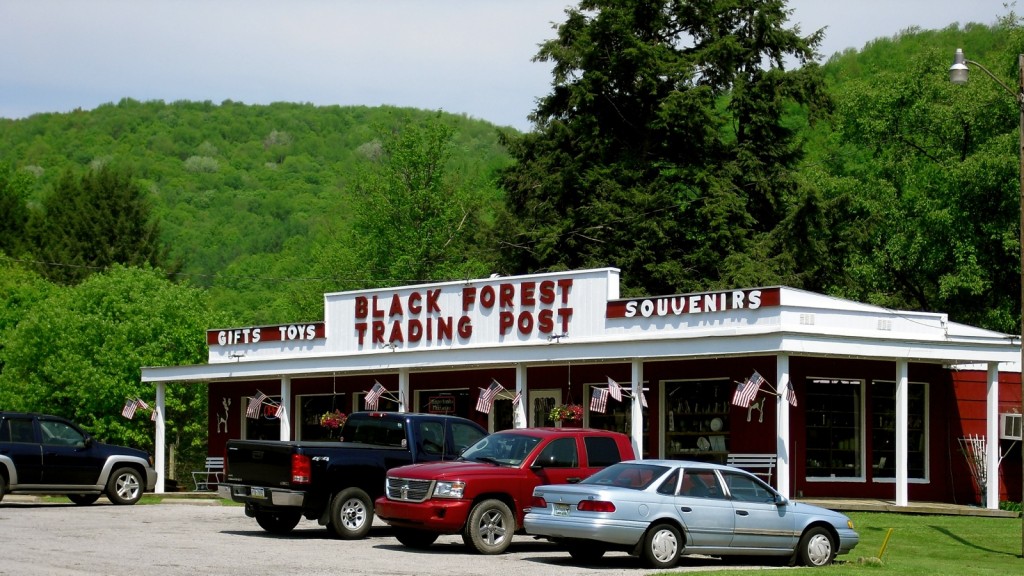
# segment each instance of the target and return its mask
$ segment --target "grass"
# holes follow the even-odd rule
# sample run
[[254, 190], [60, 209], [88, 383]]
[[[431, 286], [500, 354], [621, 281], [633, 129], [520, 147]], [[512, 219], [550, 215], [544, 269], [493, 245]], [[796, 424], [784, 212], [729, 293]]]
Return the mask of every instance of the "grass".
[[[860, 537], [860, 544], [850, 554], [838, 557], [835, 565], [825, 568], [794, 568], [786, 573], [797, 572], [824, 576], [866, 575], [958, 576], [1024, 574], [1024, 561], [1021, 557], [1021, 518], [992, 518], [957, 516], [935, 516], [856, 512], [850, 512], [850, 516]], [[714, 571], [715, 576], [749, 576], [749, 570]], [[880, 563], [876, 561], [889, 527], [894, 529]]]

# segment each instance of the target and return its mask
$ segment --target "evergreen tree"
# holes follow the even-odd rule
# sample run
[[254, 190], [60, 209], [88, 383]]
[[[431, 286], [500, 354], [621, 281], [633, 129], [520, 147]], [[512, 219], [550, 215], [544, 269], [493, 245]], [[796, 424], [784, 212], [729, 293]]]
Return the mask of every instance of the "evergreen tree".
[[[505, 135], [504, 140], [517, 163], [503, 173], [502, 184], [508, 194], [509, 217], [504, 252], [510, 272], [605, 266], [621, 267], [627, 291], [659, 293], [793, 279], [802, 257], [772, 235], [790, 211], [799, 191], [792, 171], [802, 153], [795, 126], [787, 121], [795, 111], [812, 116], [828, 106], [819, 68], [813, 62], [821, 31], [802, 38], [798, 29], [785, 27], [789, 13], [783, 0], [585, 0], [568, 12], [556, 38], [543, 44], [535, 60], [553, 63], [553, 92], [541, 98], [531, 118], [536, 130], [523, 136]], [[803, 65], [795, 70], [785, 70], [789, 61]]]
[[132, 266], [168, 267], [165, 248], [161, 244], [158, 224], [151, 218], [151, 208], [143, 191], [128, 173], [104, 166], [77, 177], [70, 171], [65, 172], [50, 195], [45, 198], [41, 212], [36, 213], [31, 221], [31, 230], [42, 275], [55, 282], [75, 285], [92, 273], [106, 269], [115, 263]]

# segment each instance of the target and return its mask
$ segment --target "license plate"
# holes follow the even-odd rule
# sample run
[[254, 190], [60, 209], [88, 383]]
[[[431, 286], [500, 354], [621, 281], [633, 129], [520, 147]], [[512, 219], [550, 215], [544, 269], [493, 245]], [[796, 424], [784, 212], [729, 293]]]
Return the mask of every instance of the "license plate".
[[570, 508], [569, 504], [559, 503], [553, 503], [553, 516], [568, 516]]
[[265, 498], [264, 487], [250, 487], [250, 496], [254, 498]]

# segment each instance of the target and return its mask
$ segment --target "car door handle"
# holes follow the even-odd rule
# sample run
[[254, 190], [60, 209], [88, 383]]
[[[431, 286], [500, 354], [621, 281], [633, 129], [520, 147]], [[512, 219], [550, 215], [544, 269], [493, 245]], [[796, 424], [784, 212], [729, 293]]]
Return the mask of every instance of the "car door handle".
[[566, 479], [568, 484], [569, 483], [578, 483], [583, 479], [580, 477], [570, 477]]
[[692, 508], [688, 506], [684, 506], [679, 509], [683, 512], [692, 512]]
[[745, 510], [736, 510], [736, 514], [742, 516], [748, 516], [749, 514], [749, 512]]

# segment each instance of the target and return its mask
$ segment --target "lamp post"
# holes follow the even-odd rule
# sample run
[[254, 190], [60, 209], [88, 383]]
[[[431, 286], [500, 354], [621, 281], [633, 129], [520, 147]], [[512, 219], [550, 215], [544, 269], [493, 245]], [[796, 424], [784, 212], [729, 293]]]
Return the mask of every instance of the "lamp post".
[[[961, 49], [956, 49], [953, 65], [949, 69], [950, 81], [955, 84], [965, 84], [968, 80], [968, 64], [977, 67], [997, 83], [1014, 98], [1019, 110], [1019, 129], [1020, 186], [1019, 190], [1021, 263], [1021, 312], [1022, 330], [1024, 330], [1024, 54], [1018, 55], [1018, 87], [1015, 92], [980, 63], [967, 59]], [[1024, 334], [1022, 334], [1021, 342], [1022, 348], [1021, 366], [1022, 370], [1021, 381], [1021, 407], [1022, 429], [1024, 429]], [[1021, 558], [1024, 558], [1024, 513], [1022, 513], [1021, 552]], [[987, 475], [998, 483], [998, 470]], [[1024, 440], [1021, 444], [1022, 461], [1024, 461]], [[1022, 504], [1024, 504], [1024, 486], [1022, 486]], [[1022, 474], [1024, 474], [1024, 463], [1022, 463]]]

